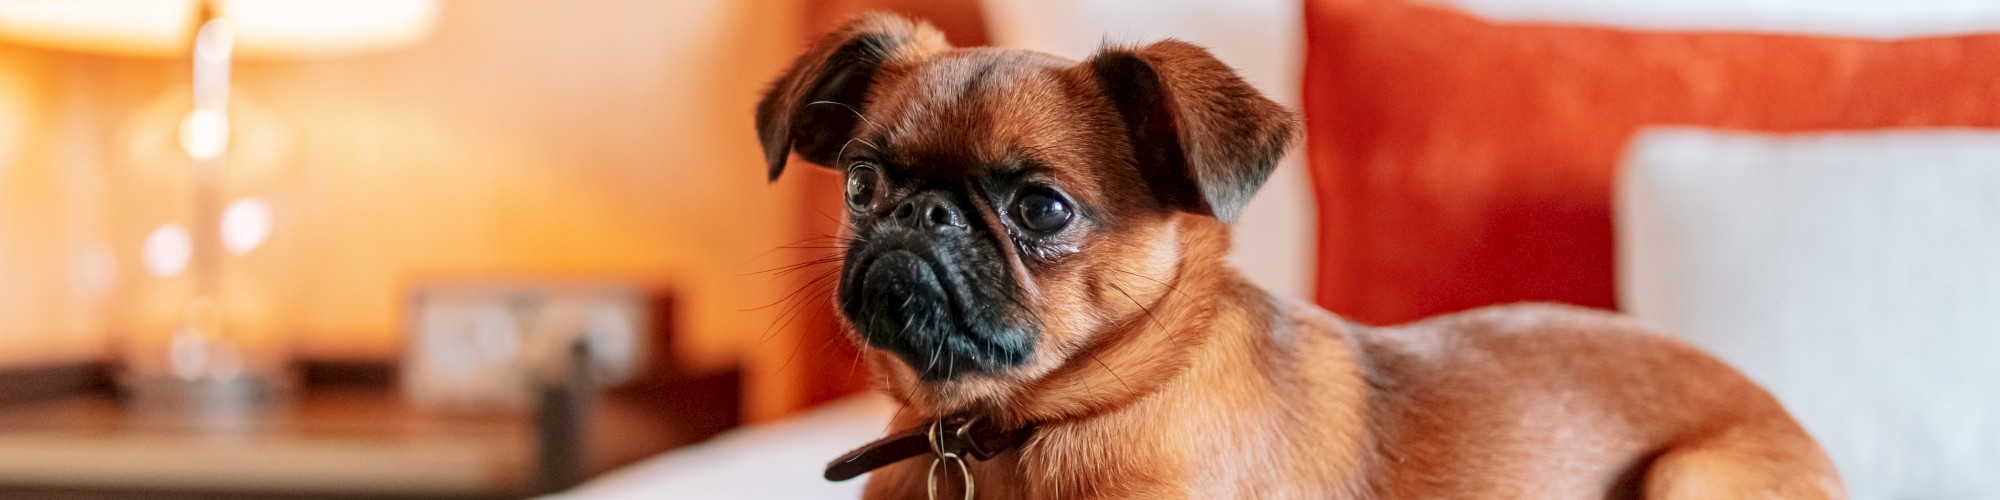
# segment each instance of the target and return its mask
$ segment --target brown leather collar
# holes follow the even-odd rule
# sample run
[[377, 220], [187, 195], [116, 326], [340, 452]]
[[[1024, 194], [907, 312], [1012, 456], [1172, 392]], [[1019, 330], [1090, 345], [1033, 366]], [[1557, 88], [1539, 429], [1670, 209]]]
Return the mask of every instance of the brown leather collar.
[[948, 417], [892, 434], [851, 451], [829, 463], [824, 474], [825, 479], [832, 481], [843, 481], [900, 461], [928, 453], [941, 457], [948, 455], [984, 460], [1022, 445], [1034, 432], [1037, 427], [1033, 424], [1011, 430], [985, 424], [981, 418]]

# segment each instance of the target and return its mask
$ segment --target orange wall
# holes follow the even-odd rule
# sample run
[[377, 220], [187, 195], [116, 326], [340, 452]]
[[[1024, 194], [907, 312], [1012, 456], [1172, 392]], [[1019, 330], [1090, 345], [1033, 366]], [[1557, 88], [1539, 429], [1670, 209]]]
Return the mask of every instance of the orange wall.
[[58, 115], [66, 99], [61, 84], [68, 67], [60, 57], [0, 44], [0, 366], [87, 359], [100, 355], [108, 344], [105, 317], [100, 312], [108, 294], [103, 286], [105, 273], [89, 274], [82, 263], [107, 261], [100, 249], [96, 259], [85, 259], [83, 248], [101, 248], [89, 245], [101, 224], [93, 193], [64, 189], [68, 185], [91, 182], [95, 172], [46, 168], [58, 161], [88, 162], [88, 154], [73, 137], [63, 134], [69, 124]]
[[[777, 315], [773, 310], [743, 312], [783, 297], [801, 280], [741, 274], [816, 257], [797, 251], [764, 252], [807, 235], [798, 218], [809, 173], [767, 187], [750, 115], [762, 87], [805, 43], [798, 2], [608, 0], [591, 2], [505, 1], [447, 2], [437, 31], [422, 45], [390, 53], [304, 61], [243, 62], [235, 71], [234, 136], [225, 198], [255, 195], [272, 203], [276, 221], [268, 243], [245, 256], [225, 258], [224, 301], [232, 330], [287, 343], [302, 357], [389, 359], [399, 353], [398, 314], [409, 285], [428, 276], [615, 276], [673, 283], [682, 307], [680, 358], [698, 370], [715, 369], [745, 357]], [[110, 355], [123, 337], [159, 335], [172, 325], [185, 301], [188, 277], [156, 278], [144, 272], [138, 252], [151, 229], [187, 217], [188, 164], [174, 143], [174, 123], [187, 106], [183, 61], [129, 59], [0, 46], [0, 337], [0, 365]], [[773, 356], [749, 356], [753, 417], [793, 406]], [[82, 276], [86, 260], [108, 270], [111, 286], [97, 299]], [[768, 343], [789, 349], [799, 342], [795, 326]]]

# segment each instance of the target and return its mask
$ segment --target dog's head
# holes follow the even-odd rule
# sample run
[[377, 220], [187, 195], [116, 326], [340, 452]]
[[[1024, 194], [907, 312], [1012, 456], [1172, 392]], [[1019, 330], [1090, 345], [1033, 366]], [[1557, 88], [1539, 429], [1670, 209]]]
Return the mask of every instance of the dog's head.
[[943, 412], [1004, 397], [1087, 354], [1085, 349], [1145, 317], [1183, 270], [1190, 232], [1218, 237], [1271, 172], [1298, 128], [1293, 114], [1263, 96], [1202, 48], [1173, 40], [1135, 48], [1112, 47], [1079, 63], [1043, 53], [989, 48], [953, 48], [930, 26], [880, 14], [862, 17], [817, 42], [776, 81], [757, 108], [757, 124], [772, 180], [783, 172], [790, 154], [844, 173], [847, 237], [836, 302], [845, 324], [882, 377]]

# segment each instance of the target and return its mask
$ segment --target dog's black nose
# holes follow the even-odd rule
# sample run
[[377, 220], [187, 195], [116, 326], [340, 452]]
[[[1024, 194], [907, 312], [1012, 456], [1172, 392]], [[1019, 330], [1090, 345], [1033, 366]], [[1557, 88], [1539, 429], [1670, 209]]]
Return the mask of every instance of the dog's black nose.
[[938, 192], [922, 192], [908, 197], [893, 211], [892, 216], [901, 224], [912, 229], [925, 230], [933, 230], [945, 228], [965, 228], [964, 218], [960, 210], [949, 198]]

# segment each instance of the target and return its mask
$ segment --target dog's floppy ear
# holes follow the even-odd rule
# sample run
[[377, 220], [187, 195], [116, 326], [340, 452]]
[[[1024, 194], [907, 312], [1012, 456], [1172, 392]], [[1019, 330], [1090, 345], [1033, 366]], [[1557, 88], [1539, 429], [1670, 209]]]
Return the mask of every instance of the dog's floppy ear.
[[1294, 138], [1298, 125], [1294, 114], [1261, 94], [1202, 47], [1176, 40], [1167, 40], [1140, 48], [1106, 47], [1084, 63], [1123, 119], [1143, 177], [1161, 201], [1176, 209], [1214, 216], [1225, 222], [1233, 222], [1249, 199], [1266, 180]]
[[802, 55], [773, 83], [756, 108], [756, 125], [767, 162], [769, 180], [776, 180], [782, 172], [791, 151], [796, 150], [805, 160], [824, 165], [832, 164], [840, 147], [851, 138], [860, 120], [870, 88], [888, 63], [924, 58], [950, 48], [940, 32], [928, 25], [885, 13], [868, 13], [820, 39]]

